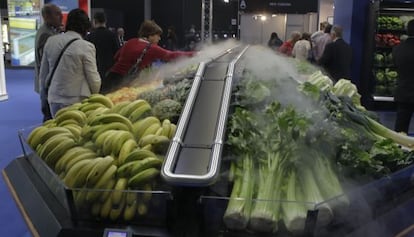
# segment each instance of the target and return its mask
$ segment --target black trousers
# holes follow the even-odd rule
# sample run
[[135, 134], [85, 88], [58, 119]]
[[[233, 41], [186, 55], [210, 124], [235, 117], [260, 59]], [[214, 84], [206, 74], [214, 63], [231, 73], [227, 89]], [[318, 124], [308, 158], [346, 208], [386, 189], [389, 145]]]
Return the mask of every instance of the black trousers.
[[123, 84], [123, 76], [117, 73], [113, 72], [108, 72], [104, 78], [102, 80], [100, 92], [102, 94], [106, 94], [112, 92], [121, 88]]
[[414, 103], [402, 102], [397, 102], [397, 109], [395, 125], [395, 131], [400, 132], [404, 132], [408, 134], [409, 127], [411, 118], [414, 111]]
[[50, 109], [48, 101], [47, 96], [44, 91], [43, 89], [40, 93], [41, 106], [41, 110], [43, 115], [43, 122], [47, 121], [48, 120], [52, 119], [52, 115]]

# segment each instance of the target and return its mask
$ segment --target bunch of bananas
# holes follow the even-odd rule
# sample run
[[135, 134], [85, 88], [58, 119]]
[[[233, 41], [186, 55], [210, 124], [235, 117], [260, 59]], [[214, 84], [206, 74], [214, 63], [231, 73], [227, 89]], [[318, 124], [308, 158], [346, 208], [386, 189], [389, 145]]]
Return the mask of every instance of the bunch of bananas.
[[161, 121], [151, 114], [151, 106], [144, 100], [137, 100], [130, 102], [122, 102], [114, 105], [108, 97], [98, 94], [93, 94], [89, 98], [58, 111], [54, 119], [47, 121], [42, 125], [33, 129], [27, 138], [27, 142], [37, 154], [49, 167], [53, 169], [66, 186], [73, 189], [73, 199], [77, 208], [88, 209], [92, 215], [100, 218], [132, 220], [137, 215], [145, 215], [150, 204], [152, 187], [158, 178], [165, 153], [176, 130], [176, 126], [167, 119]]

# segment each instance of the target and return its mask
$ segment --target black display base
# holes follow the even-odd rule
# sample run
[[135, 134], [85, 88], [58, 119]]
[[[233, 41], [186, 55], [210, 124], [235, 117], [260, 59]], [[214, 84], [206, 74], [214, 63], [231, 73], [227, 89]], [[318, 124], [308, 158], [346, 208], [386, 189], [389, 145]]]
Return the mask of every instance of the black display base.
[[65, 210], [31, 166], [27, 159], [23, 157], [19, 157], [11, 162], [3, 171], [3, 177], [33, 236], [49, 237], [102, 237], [106, 228], [126, 230], [130, 232], [135, 236], [147, 236], [168, 237], [170, 236], [167, 231], [161, 228], [157, 228], [130, 226], [104, 226], [98, 223], [88, 223], [80, 222], [76, 223], [71, 219], [69, 214]]

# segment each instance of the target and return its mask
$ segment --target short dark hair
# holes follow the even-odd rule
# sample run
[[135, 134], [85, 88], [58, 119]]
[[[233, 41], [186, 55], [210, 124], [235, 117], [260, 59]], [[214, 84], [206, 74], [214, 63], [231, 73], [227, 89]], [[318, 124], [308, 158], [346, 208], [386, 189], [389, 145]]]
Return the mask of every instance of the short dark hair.
[[407, 24], [407, 35], [410, 36], [414, 36], [414, 19], [410, 20]]
[[336, 36], [336, 37], [341, 38], [342, 38], [343, 34], [343, 30], [341, 26], [337, 25], [336, 25], [332, 27], [332, 32], [334, 32]]
[[70, 31], [68, 30], [74, 31], [82, 35], [83, 37], [89, 31], [91, 27], [91, 23], [88, 16], [82, 9], [78, 8], [70, 11], [67, 18], [66, 29], [66, 31]]
[[154, 21], [150, 20], [145, 20], [140, 26], [140, 28], [138, 34], [139, 37], [147, 37], [149, 36], [159, 34], [157, 35], [162, 35], [163, 31], [160, 26], [155, 23]]
[[325, 27], [324, 29], [324, 33], [331, 33], [332, 25], [328, 23]]
[[94, 15], [94, 20], [99, 23], [105, 23], [106, 21], [106, 17], [104, 12], [96, 12]]

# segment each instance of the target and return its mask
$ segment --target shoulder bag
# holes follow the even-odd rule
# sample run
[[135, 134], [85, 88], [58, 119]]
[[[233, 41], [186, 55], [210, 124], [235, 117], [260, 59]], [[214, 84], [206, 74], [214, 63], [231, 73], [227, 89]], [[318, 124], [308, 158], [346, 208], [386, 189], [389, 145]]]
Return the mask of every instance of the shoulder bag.
[[129, 83], [138, 77], [140, 70], [139, 66], [146, 53], [150, 47], [151, 45], [151, 43], [148, 43], [146, 47], [145, 47], [140, 55], [137, 59], [136, 61], [131, 67], [128, 71], [127, 75], [125, 76], [125, 80], [128, 84]]
[[75, 41], [80, 39], [78, 38], [73, 38], [75, 39], [71, 39], [64, 47], [60, 53], [57, 59], [50, 75], [47, 81], [46, 80], [45, 92], [46, 98], [48, 94], [48, 90], [51, 84], [52, 79], [58, 65], [63, 54], [69, 46], [69, 45], [73, 43]]

